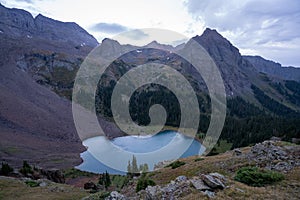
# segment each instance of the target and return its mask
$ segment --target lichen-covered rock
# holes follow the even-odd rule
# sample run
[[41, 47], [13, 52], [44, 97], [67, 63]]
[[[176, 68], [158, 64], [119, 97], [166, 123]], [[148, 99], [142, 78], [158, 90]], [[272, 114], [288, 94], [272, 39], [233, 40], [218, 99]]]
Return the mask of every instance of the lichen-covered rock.
[[198, 178], [194, 178], [190, 180], [191, 183], [195, 188], [196, 189], [200, 191], [210, 190], [211, 188], [206, 185], [203, 181], [203, 180], [197, 177]]
[[127, 200], [127, 198], [123, 195], [119, 193], [116, 191], [112, 191], [109, 196], [104, 199], [107, 200]]
[[235, 156], [239, 156], [242, 155], [242, 151], [239, 149], [234, 149], [233, 152], [234, 157]]
[[296, 166], [300, 165], [300, 147], [298, 146], [280, 146], [274, 141], [264, 141], [264, 142], [256, 144], [257, 145], [253, 146], [247, 156], [249, 160], [254, 161], [258, 166], [263, 167], [270, 170], [274, 170], [282, 172], [287, 172], [291, 170]]
[[222, 180], [217, 177], [210, 175], [206, 175], [202, 174], [201, 177], [201, 178], [205, 184], [209, 186], [212, 189], [223, 189], [225, 188], [225, 184], [222, 181]]
[[226, 178], [222, 175], [218, 173], [212, 173], [205, 176], [204, 174], [199, 177], [194, 177], [191, 179], [189, 179], [185, 176], [180, 176], [175, 179], [168, 184], [164, 186], [158, 186], [160, 185], [153, 186], [149, 186], [144, 190], [139, 192], [139, 198], [149, 200], [158, 200], [163, 199], [167, 200], [171, 199], [175, 200], [176, 199], [181, 199], [181, 197], [186, 195], [196, 190], [204, 192], [210, 198], [215, 195], [214, 189], [225, 189], [225, 183], [227, 182]]

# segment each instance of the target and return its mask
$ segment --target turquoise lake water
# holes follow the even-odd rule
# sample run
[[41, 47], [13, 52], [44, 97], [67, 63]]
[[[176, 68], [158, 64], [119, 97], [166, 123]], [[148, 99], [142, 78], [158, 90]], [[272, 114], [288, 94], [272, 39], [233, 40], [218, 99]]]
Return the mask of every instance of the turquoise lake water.
[[103, 136], [94, 137], [83, 141], [83, 145], [89, 149], [81, 154], [83, 161], [83, 163], [76, 167], [77, 169], [97, 173], [102, 173], [106, 171], [112, 174], [126, 174], [127, 165], [129, 160], [131, 160], [133, 154], [136, 156], [138, 164], [142, 164], [147, 163], [150, 169], [153, 170], [154, 165], [159, 162], [165, 160], [169, 160], [202, 154], [205, 150], [198, 141], [174, 131], [164, 131], [152, 136], [130, 136], [120, 137], [110, 140]]

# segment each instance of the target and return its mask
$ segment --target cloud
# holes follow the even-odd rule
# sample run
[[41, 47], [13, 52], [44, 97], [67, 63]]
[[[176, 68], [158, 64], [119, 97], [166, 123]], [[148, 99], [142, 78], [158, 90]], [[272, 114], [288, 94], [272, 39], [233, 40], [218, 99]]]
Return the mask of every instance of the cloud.
[[13, 1], [20, 2], [33, 3], [33, 0], [15, 0]]
[[[300, 36], [299, 32], [300, 28], [300, 2], [297, 0], [247, 0], [243, 1], [237, 0], [228, 1], [218, 0], [187, 0], [185, 3], [188, 11], [196, 21], [201, 21], [208, 27], [216, 29], [240, 48], [256, 50], [256, 52], [270, 56], [270, 49], [274, 48], [279, 52], [280, 50], [283, 58], [285, 54], [289, 58], [291, 63], [297, 63], [300, 67], [300, 60], [299, 56], [295, 56], [291, 57], [290, 50], [295, 50], [299, 52], [300, 48], [299, 40]], [[297, 42], [297, 47], [295, 47], [295, 42]]]
[[91, 28], [91, 30], [104, 33], [115, 34], [123, 32], [128, 30], [130, 29], [125, 26], [115, 23], [98, 23], [94, 25]]
[[133, 30], [126, 33], [123, 35], [126, 37], [133, 40], [142, 40], [148, 37], [149, 35], [143, 31], [141, 30], [135, 29], [137, 30]]

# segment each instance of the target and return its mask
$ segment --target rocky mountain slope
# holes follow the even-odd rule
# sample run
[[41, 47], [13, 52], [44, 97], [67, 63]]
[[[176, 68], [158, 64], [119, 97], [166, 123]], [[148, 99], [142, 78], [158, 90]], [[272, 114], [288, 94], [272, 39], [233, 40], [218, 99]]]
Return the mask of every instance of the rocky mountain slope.
[[0, 28], [1, 34], [8, 35], [13, 38], [25, 37], [30, 38], [38, 38], [44, 40], [62, 42], [66, 42], [76, 44], [79, 46], [82, 45], [86, 45], [92, 47], [96, 47], [97, 43], [96, 39], [86, 31], [74, 22], [66, 23], [54, 20], [46, 17], [40, 14], [33, 18], [31, 14], [25, 10], [4, 8], [4, 6], [0, 4], [0, 13], [1, 17], [0, 22]]
[[280, 78], [286, 80], [291, 80], [298, 81], [299, 83], [300, 77], [300, 72], [299, 68], [289, 67], [284, 67], [280, 64], [269, 60], [267, 60], [259, 56], [243, 56], [243, 58], [244, 58], [250, 62], [258, 71], [266, 74], [270, 76]]
[[[34, 18], [27, 11], [16, 9], [9, 9], [0, 5], [0, 89], [0, 134], [1, 138], [0, 145], [0, 155], [1, 161], [6, 161], [14, 165], [21, 165], [23, 160], [32, 161], [41, 166], [54, 167], [69, 167], [80, 163], [79, 153], [84, 150], [78, 137], [73, 122], [71, 110], [71, 103], [66, 99], [59, 96], [48, 88], [37, 83], [52, 85], [52, 82], [48, 79], [55, 77], [59, 81], [60, 71], [68, 71], [74, 79], [74, 68], [78, 68], [81, 61], [89, 52], [90, 50], [98, 44], [96, 40], [84, 30], [74, 23], [64, 23], [53, 20], [40, 15]], [[57, 80], [52, 89], [54, 90], [60, 85]], [[38, 67], [42, 68], [46, 71], [39, 73], [40, 69]]]

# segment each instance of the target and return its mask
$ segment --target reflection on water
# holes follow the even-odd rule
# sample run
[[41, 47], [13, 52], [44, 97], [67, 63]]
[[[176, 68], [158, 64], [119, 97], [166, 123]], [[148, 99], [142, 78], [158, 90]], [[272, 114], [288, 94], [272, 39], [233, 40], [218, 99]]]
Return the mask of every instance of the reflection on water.
[[[201, 145], [199, 142], [191, 138], [185, 136], [177, 132], [171, 131], [165, 131], [150, 137], [152, 136], [129, 136], [116, 138], [110, 141], [106, 137], [102, 136], [87, 139], [83, 143], [83, 145], [88, 147], [88, 151], [83, 152], [81, 156], [84, 162], [75, 168], [88, 172], [102, 173], [106, 171], [112, 174], [126, 174], [128, 161], [132, 159], [132, 157], [123, 152], [132, 152], [137, 158], [138, 164], [142, 164], [147, 163], [150, 170], [153, 170], [154, 164], [164, 160], [171, 160], [179, 158], [178, 153], [181, 147], [187, 145], [191, 145], [180, 154], [182, 158], [203, 153], [205, 149]], [[164, 151], [149, 156], [147, 153], [160, 151], [162, 148]]]

